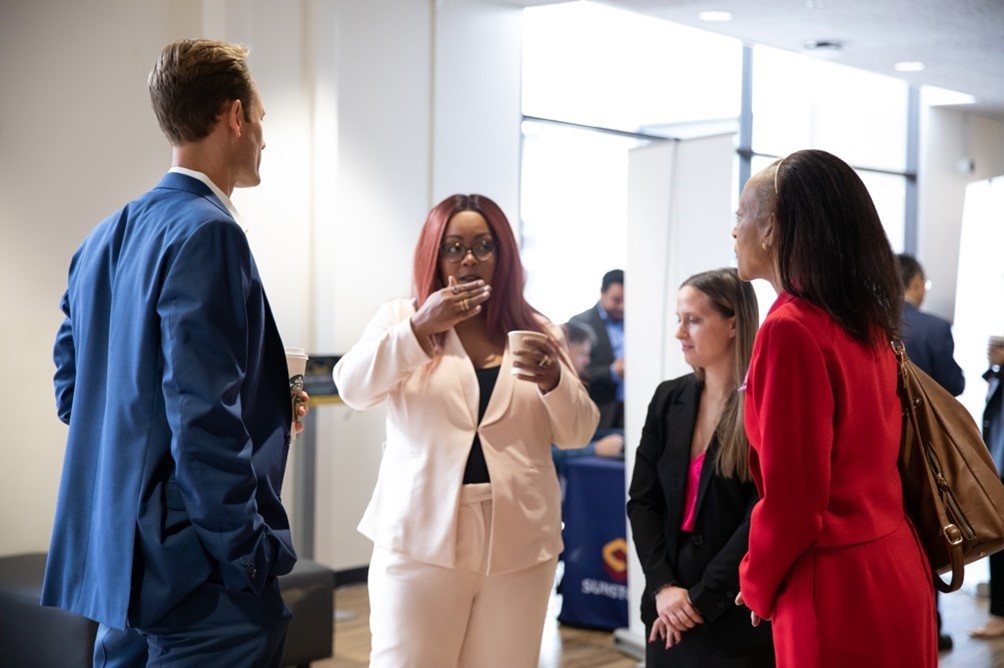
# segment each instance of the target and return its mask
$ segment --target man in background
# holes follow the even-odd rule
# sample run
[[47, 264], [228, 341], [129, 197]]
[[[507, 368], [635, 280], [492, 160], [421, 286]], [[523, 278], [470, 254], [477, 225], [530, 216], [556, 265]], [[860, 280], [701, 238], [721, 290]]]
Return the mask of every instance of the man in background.
[[958, 396], [963, 392], [965, 385], [963, 371], [954, 359], [954, 341], [950, 323], [942, 318], [920, 310], [928, 289], [928, 282], [920, 263], [910, 255], [900, 253], [898, 257], [901, 277], [904, 287], [904, 301], [902, 334], [907, 353], [914, 363], [934, 379], [953, 396]]
[[[937, 316], [919, 310], [929, 288], [928, 281], [920, 264], [913, 256], [899, 253], [898, 258], [901, 278], [904, 288], [902, 336], [908, 355], [916, 365], [930, 376], [954, 397], [963, 393], [965, 385], [963, 371], [954, 359], [954, 341], [949, 322]], [[939, 591], [935, 591], [939, 651], [952, 650], [953, 642], [951, 636], [942, 632], [942, 622], [939, 606]]]
[[172, 167], [157, 186], [97, 225], [74, 255], [61, 307], [65, 317], [54, 346], [56, 400], [59, 418], [69, 425], [63, 472], [41, 601], [99, 621], [93, 665], [99, 668], [142, 665], [279, 666], [289, 617], [275, 578], [290, 571], [296, 559], [280, 494], [293, 423], [307, 412], [304, 406], [292, 407], [284, 349], [238, 214], [230, 199], [233, 188], [258, 186], [265, 110], [246, 63], [247, 48], [219, 42], [186, 39], [166, 46], [149, 77], [149, 92], [158, 123], [172, 145]]
[[[998, 336], [990, 337], [988, 348], [988, 359], [989, 367], [982, 377], [988, 382], [988, 392], [984, 410], [982, 436], [989, 450], [998, 472], [1004, 483], [1004, 388], [1001, 383], [1004, 364], [1004, 338]], [[989, 594], [988, 617], [986, 622], [970, 631], [970, 636], [979, 639], [995, 639], [1004, 637], [1004, 551], [991, 554], [989, 558]]]
[[582, 375], [588, 386], [590, 396], [600, 410], [599, 429], [624, 429], [624, 381], [625, 375], [624, 350], [624, 270], [616, 269], [608, 272], [603, 276], [599, 301], [593, 307], [572, 317], [570, 321], [588, 326], [595, 333], [595, 343], [592, 347], [589, 364]]
[[[552, 444], [552, 456], [559, 478], [563, 479], [566, 462], [585, 456], [597, 456], [607, 458], [615, 458], [622, 457], [624, 453], [624, 435], [622, 429], [613, 429], [599, 428], [589, 443], [581, 448], [562, 449]], [[591, 328], [576, 322], [566, 322], [563, 327], [572, 365], [581, 376], [589, 365], [592, 348], [596, 337]]]

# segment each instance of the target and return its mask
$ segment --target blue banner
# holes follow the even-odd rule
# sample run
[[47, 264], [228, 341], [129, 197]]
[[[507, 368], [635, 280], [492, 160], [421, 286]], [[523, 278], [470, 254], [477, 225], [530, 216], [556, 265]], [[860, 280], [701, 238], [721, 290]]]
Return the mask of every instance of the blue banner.
[[563, 503], [564, 574], [560, 586], [562, 601], [558, 621], [568, 625], [611, 630], [628, 626], [627, 552], [625, 502], [625, 466], [623, 460], [597, 457], [584, 457], [568, 461], [565, 467], [565, 493]]

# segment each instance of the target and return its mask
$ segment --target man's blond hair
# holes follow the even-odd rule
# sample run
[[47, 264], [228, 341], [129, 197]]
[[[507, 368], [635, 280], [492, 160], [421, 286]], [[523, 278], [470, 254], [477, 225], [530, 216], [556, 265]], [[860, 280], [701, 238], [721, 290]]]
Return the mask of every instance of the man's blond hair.
[[216, 41], [187, 39], [174, 42], [165, 47], [149, 76], [148, 84], [152, 105], [160, 127], [173, 146], [198, 141], [208, 136], [220, 115], [224, 105], [235, 100], [241, 100], [246, 120], [250, 120], [251, 106], [254, 93], [254, 85], [246, 60], [250, 50], [243, 46]]

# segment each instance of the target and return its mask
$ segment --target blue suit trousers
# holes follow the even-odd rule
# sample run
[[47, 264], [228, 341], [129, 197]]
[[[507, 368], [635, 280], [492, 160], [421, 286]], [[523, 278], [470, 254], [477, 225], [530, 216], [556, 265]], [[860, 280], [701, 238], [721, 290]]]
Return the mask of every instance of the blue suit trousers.
[[214, 582], [207, 582], [199, 587], [155, 623], [140, 629], [117, 630], [102, 624], [96, 637], [93, 668], [180, 668], [212, 666], [216, 668], [279, 668], [288, 625], [291, 615], [282, 600], [277, 581], [273, 580], [260, 595], [247, 591], [233, 592]]

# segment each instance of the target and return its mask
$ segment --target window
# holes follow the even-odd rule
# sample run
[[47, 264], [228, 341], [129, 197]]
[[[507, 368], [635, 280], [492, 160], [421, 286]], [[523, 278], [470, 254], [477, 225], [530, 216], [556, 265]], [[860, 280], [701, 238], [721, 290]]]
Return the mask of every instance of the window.
[[[907, 123], [909, 88], [904, 81], [792, 53], [764, 47], [753, 47], [752, 63], [752, 151], [762, 156], [782, 156], [799, 149], [814, 148], [830, 151], [855, 168], [868, 188], [895, 250], [902, 251], [904, 243], [907, 172]], [[751, 166], [754, 173], [774, 160], [754, 160]]]
[[574, 2], [526, 9], [524, 13], [523, 78], [523, 115], [632, 132], [644, 132], [649, 128], [717, 119], [736, 119], [740, 109], [742, 45], [739, 41], [635, 13], [588, 2]]
[[[524, 12], [523, 79], [523, 146], [521, 192], [521, 228], [528, 300], [558, 322], [594, 303], [602, 273], [614, 267], [626, 268], [627, 151], [652, 139], [691, 137], [737, 131], [741, 110], [743, 45], [738, 40], [587, 1], [528, 8]], [[855, 168], [868, 187], [895, 251], [904, 251], [909, 178], [907, 162], [909, 89], [904, 81], [766, 47], [752, 47], [751, 171], [757, 172], [778, 157], [803, 148], [822, 148], [839, 156]], [[740, 189], [737, 153], [736, 200]]]
[[639, 140], [597, 131], [529, 121], [523, 123], [523, 163], [521, 193], [522, 246], [521, 255], [528, 274], [526, 292], [529, 302], [556, 322], [562, 322], [593, 304], [598, 297], [602, 275], [608, 270], [625, 267], [627, 240], [627, 174], [628, 150], [643, 143]]
[[755, 152], [780, 156], [802, 148], [816, 148], [830, 151], [854, 166], [901, 172], [905, 172], [908, 86], [904, 81], [792, 53], [764, 47], [753, 47], [752, 75], [753, 125], [752, 142]]
[[527, 300], [558, 323], [595, 303], [603, 274], [611, 268], [624, 268], [626, 252], [628, 150], [655, 138], [698, 136], [736, 130], [740, 106], [742, 45], [739, 41], [588, 1], [530, 8], [524, 11], [523, 83], [523, 147], [521, 189], [521, 219], [522, 257], [528, 273]]

